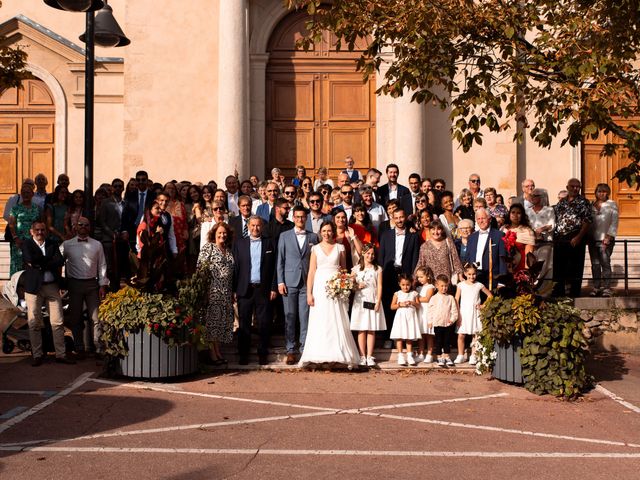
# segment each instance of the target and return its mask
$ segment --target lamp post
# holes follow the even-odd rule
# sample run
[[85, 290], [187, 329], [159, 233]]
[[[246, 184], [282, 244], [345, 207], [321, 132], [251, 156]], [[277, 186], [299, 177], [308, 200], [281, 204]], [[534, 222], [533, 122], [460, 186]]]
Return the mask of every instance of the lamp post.
[[[95, 45], [106, 47], [119, 47], [128, 45], [130, 41], [124, 34], [114, 17], [112, 9], [105, 0], [44, 0], [44, 3], [53, 8], [75, 12], [86, 12], [86, 31], [78, 38], [86, 44], [85, 53], [85, 120], [84, 143], [84, 189], [87, 200], [87, 207], [91, 206], [93, 201], [93, 163], [94, 123], [94, 86], [95, 64]], [[98, 10], [97, 16], [93, 13]]]

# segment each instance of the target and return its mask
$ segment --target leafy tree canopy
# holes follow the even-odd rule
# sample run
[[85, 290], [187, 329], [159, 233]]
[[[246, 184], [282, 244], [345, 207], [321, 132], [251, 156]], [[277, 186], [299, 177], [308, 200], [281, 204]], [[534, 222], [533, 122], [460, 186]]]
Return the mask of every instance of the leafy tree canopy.
[[[628, 151], [630, 164], [615, 174], [620, 179], [639, 186], [640, 138], [639, 88], [640, 0], [334, 0], [326, 6], [321, 0], [284, 0], [288, 8], [306, 8], [312, 18], [308, 26], [310, 34], [301, 43], [308, 47], [325, 29], [334, 32], [339, 39], [338, 48], [353, 48], [358, 38], [370, 38], [368, 47], [357, 64], [364, 74], [376, 73], [385, 63], [384, 80], [377, 93], [399, 96], [408, 91], [416, 102], [432, 102], [450, 111], [452, 134], [465, 151], [482, 142], [482, 131], [501, 131], [518, 122], [538, 145], [548, 147], [555, 137], [560, 137], [563, 144], [578, 145], [582, 139], [612, 132], [620, 139], [604, 147], [603, 154], [612, 154], [620, 144]], [[524, 129], [515, 129], [514, 139], [518, 139]]]
[[[31, 74], [25, 69], [26, 65], [27, 54], [19, 48], [10, 47], [5, 44], [5, 38], [0, 37], [0, 92], [8, 88], [19, 87], [23, 79], [30, 78]], [[2, 1], [0, 0], [0, 9], [2, 6]]]

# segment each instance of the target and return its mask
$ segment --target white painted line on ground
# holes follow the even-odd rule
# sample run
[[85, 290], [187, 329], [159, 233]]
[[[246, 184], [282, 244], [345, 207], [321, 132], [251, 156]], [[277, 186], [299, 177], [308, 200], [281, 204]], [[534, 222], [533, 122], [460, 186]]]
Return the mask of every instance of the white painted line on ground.
[[221, 455], [252, 455], [301, 456], [360, 456], [369, 457], [373, 456], [390, 457], [436, 457], [485, 458], [562, 458], [600, 459], [604, 458], [621, 459], [640, 459], [640, 453], [600, 452], [514, 452], [450, 451], [387, 451], [365, 450], [301, 450], [249, 449], [219, 449], [197, 448], [138, 448], [116, 447], [0, 447], [0, 451], [41, 452], [80, 453], [133, 453], [156, 454], [198, 454]]
[[299, 414], [257, 418], [207, 423], [145, 429], [126, 431], [120, 431], [82, 436], [70, 438], [36, 440], [21, 442], [13, 442], [0, 444], [0, 449], [5, 447], [10, 448], [21, 446], [36, 444], [42, 444], [103, 438], [120, 437], [135, 435], [158, 433], [187, 430], [203, 429], [228, 426], [253, 424], [272, 421], [296, 419], [321, 416], [333, 415], [337, 414], [336, 410], [326, 412], [314, 412]]
[[326, 412], [331, 412], [335, 413], [340, 411], [340, 409], [297, 404], [245, 398], [203, 393], [168, 389], [150, 384], [140, 383], [122, 383], [99, 379], [90, 379], [94, 382], [145, 390], [157, 391], [166, 393], [186, 395], [225, 400], [277, 406], [291, 407], [296, 408], [315, 410]]
[[537, 437], [574, 441], [607, 445], [631, 447], [634, 448], [640, 448], [640, 444], [631, 443], [616, 441], [578, 437], [563, 435], [528, 431], [489, 426], [485, 425], [478, 425], [444, 421], [429, 419], [394, 415], [368, 412], [362, 412], [361, 415], [374, 416], [382, 418], [432, 424], [444, 426], [472, 429], [514, 434]]
[[93, 375], [93, 372], [86, 372], [81, 375], [72, 383], [63, 390], [26, 411], [21, 414], [16, 416], [1, 424], [0, 425], [0, 433], [1, 433], [14, 426], [30, 416], [38, 412], [60, 399], [64, 397], [87, 382], [90, 376]]
[[398, 404], [393, 404], [361, 408], [347, 411], [350, 413], [380, 410], [385, 409], [389, 409], [413, 407], [433, 405], [479, 400], [509, 396], [507, 393], [497, 393], [499, 394], [494, 394], [472, 397], [463, 397], [451, 399], [429, 401]]
[[610, 398], [616, 402], [622, 405], [628, 409], [636, 413], [640, 413], [640, 408], [626, 401], [621, 397], [610, 391], [601, 385], [597, 385], [596, 390], [602, 393]]

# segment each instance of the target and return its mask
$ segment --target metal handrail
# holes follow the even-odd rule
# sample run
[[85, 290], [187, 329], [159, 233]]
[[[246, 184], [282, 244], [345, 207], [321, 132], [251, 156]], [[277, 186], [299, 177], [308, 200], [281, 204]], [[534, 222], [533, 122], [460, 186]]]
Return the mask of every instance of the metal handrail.
[[[612, 271], [611, 280], [617, 281], [622, 280], [624, 283], [624, 292], [625, 296], [629, 296], [629, 281], [640, 281], [640, 274], [636, 276], [630, 275], [629, 268], [629, 244], [640, 244], [640, 238], [636, 239], [630, 239], [624, 238], [622, 239], [617, 239], [614, 248], [615, 253], [619, 245], [622, 245], [623, 253], [623, 270], [622, 274], [614, 274]], [[590, 270], [583, 274], [583, 283], [586, 281], [593, 280]], [[0, 238], [0, 243], [10, 243], [3, 238]], [[585, 261], [588, 257], [588, 249], [585, 252]], [[638, 262], [639, 270], [640, 273], [640, 262]]]

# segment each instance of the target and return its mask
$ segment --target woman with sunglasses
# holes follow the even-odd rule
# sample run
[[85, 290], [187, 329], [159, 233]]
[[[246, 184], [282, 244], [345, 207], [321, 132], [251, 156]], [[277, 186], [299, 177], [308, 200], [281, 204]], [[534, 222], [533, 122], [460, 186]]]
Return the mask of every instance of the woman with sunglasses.
[[318, 188], [318, 192], [322, 195], [323, 199], [323, 203], [322, 212], [324, 214], [330, 214], [333, 209], [334, 205], [331, 199], [331, 195], [334, 188], [326, 184]]
[[301, 180], [300, 186], [298, 204], [303, 206], [307, 209], [309, 209], [309, 197], [313, 191], [312, 186], [312, 181], [310, 177], [306, 176]]

